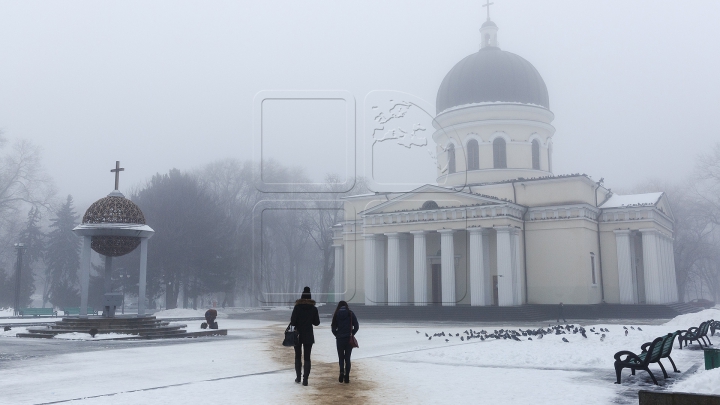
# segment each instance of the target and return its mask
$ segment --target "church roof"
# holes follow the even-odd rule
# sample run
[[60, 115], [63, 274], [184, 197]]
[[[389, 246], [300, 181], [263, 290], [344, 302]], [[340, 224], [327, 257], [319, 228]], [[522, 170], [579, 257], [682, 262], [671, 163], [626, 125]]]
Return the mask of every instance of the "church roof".
[[605, 203], [600, 206], [600, 208], [616, 208], [627, 207], [650, 206], [655, 206], [660, 200], [664, 193], [662, 192], [656, 192], [654, 193], [623, 195], [613, 194]]
[[549, 98], [547, 88], [537, 69], [529, 62], [523, 58], [513, 53], [505, 51], [493, 46], [487, 46], [465, 58], [456, 64], [444, 78], [437, 93], [436, 110], [438, 114], [454, 107], [483, 103], [493, 103], [497, 102], [536, 105], [549, 109]]

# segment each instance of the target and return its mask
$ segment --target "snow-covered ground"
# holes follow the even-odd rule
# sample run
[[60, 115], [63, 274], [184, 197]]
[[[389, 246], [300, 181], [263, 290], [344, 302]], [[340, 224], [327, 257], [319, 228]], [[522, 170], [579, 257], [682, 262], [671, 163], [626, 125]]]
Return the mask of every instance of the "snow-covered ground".
[[[286, 322], [221, 318], [219, 327], [228, 329], [228, 337], [146, 342], [103, 342], [101, 347], [90, 342], [73, 342], [54, 339], [47, 343], [11, 338], [9, 333], [0, 333], [0, 404], [26, 404], [78, 399], [72, 403], [95, 404], [192, 404], [209, 402], [232, 403], [339, 403], [343, 402], [364, 403], [448, 403], [462, 401], [498, 403], [542, 403], [544, 398], [555, 404], [578, 404], [637, 403], [636, 389], [655, 389], [646, 372], [639, 371], [634, 377], [625, 369], [622, 386], [614, 384], [613, 354], [621, 350], [639, 351], [641, 344], [669, 332], [694, 326], [707, 319], [720, 319], [720, 310], [715, 309], [679, 317], [663, 325], [652, 325], [622, 324], [585, 324], [584, 328], [609, 329], [604, 340], [590, 331], [585, 339], [580, 334], [548, 335], [542, 339], [524, 340], [459, 340], [469, 328], [491, 332], [501, 326], [439, 323], [408, 324], [360, 322], [359, 347], [353, 353], [353, 368], [350, 385], [338, 384], [335, 343], [326, 317], [315, 330], [316, 342], [313, 348], [313, 369], [308, 388], [294, 383], [293, 349], [280, 346]], [[682, 373], [665, 380], [657, 364], [650, 367], [665, 389], [690, 392], [717, 392], [718, 370], [704, 371], [702, 350], [678, 350], [676, 342], [672, 356]], [[25, 344], [49, 344], [59, 354], [3, 361], [4, 343]], [[93, 345], [94, 351], [65, 352], [62, 345]], [[536, 329], [538, 325], [519, 324], [508, 328]], [[198, 328], [200, 321], [187, 321], [189, 331]], [[429, 339], [424, 335], [445, 332], [445, 337]], [[623, 326], [627, 326], [630, 332], [625, 336]], [[699, 369], [695, 374], [686, 373], [691, 369]]]

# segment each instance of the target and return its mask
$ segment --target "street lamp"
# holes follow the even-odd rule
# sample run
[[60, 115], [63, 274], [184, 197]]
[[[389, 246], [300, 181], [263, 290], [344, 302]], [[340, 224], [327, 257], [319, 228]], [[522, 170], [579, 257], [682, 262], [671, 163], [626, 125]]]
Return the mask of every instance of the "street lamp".
[[15, 243], [14, 246], [17, 252], [17, 259], [16, 280], [15, 293], [14, 308], [14, 312], [15, 316], [19, 316], [20, 299], [21, 279], [22, 257], [23, 253], [26, 248], [24, 243]]

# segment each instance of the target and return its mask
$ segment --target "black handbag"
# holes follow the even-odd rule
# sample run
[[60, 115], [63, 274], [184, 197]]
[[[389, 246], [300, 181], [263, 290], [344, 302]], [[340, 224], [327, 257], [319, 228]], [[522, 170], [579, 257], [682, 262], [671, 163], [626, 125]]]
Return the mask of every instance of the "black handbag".
[[285, 331], [284, 338], [282, 345], [288, 347], [296, 346], [298, 342], [299, 338], [298, 333], [295, 329], [291, 330], [291, 325], [289, 324]]

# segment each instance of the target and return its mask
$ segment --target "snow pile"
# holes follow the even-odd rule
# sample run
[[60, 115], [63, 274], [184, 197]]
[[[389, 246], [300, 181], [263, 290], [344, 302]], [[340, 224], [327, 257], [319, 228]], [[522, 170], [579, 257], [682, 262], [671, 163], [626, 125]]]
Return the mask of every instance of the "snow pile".
[[672, 391], [705, 394], [716, 395], [720, 395], [720, 384], [717, 383], [720, 381], [720, 368], [715, 368], [717, 369], [699, 371], [686, 379], [675, 384], [670, 388]]
[[0, 317], [13, 316], [14, 314], [14, 310], [11, 308], [0, 308]]
[[698, 327], [701, 323], [711, 319], [720, 320], [720, 310], [714, 308], [712, 309], [707, 309], [699, 312], [679, 315], [663, 325], [664, 326], [684, 330], [688, 329], [691, 327]]
[[71, 333], [65, 333], [56, 335], [53, 339], [72, 340], [104, 340], [129, 337], [130, 335], [114, 333], [102, 334], [97, 334], [94, 338], [88, 333], [84, 333], [75, 332]]
[[[204, 318], [206, 310], [205, 309], [199, 310], [188, 309], [178, 308], [173, 309], [165, 310], [155, 312], [153, 315], [157, 318], [186, 318], [197, 317]], [[228, 314], [218, 311], [218, 318], [227, 318]]]

